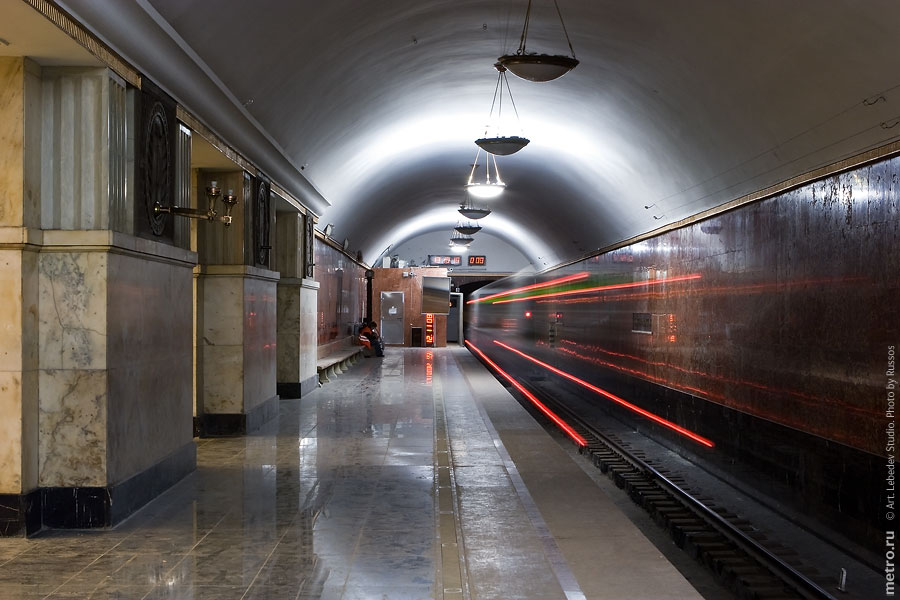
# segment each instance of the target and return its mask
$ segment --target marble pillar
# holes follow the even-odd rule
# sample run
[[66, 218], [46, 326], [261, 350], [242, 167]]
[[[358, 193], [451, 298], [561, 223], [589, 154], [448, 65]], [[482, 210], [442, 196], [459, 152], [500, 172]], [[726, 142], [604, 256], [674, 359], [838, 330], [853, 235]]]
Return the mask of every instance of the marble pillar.
[[133, 145], [128, 135], [129, 103], [126, 85], [107, 69], [67, 67], [42, 69], [27, 59], [0, 57], [0, 536], [34, 532], [44, 527], [81, 528], [113, 526], [194, 469], [197, 461], [191, 426], [191, 276], [197, 253], [131, 235], [134, 198], [128, 183], [133, 177]]
[[38, 251], [41, 243], [40, 220], [40, 145], [40, 69], [35, 63], [20, 57], [0, 57], [0, 536], [22, 534], [40, 529], [38, 478], [38, 406], [37, 283]]
[[45, 231], [38, 276], [39, 310], [39, 477], [43, 525], [53, 527], [107, 527], [115, 524], [193, 470], [197, 464], [191, 417], [191, 369], [192, 269], [196, 254], [166, 244], [109, 231], [54, 231]]
[[198, 283], [198, 328], [197, 356], [199, 405], [203, 407], [203, 414], [198, 416], [204, 433], [210, 435], [226, 435], [253, 431], [277, 414], [278, 400], [276, 389], [276, 310], [278, 273], [246, 265], [201, 265]]
[[278, 392], [281, 397], [299, 398], [317, 387], [318, 377], [316, 366], [317, 344], [317, 303], [319, 284], [314, 280], [304, 278], [306, 269], [303, 259], [304, 238], [305, 234], [304, 215], [293, 212], [278, 212], [276, 218], [275, 265], [281, 275], [278, 285], [277, 296], [277, 370]]
[[318, 282], [308, 279], [289, 278], [280, 280], [278, 284], [277, 337], [277, 370], [278, 392], [282, 397], [300, 398], [317, 387], [318, 377], [316, 367], [317, 345], [317, 327], [316, 323], [317, 309]]

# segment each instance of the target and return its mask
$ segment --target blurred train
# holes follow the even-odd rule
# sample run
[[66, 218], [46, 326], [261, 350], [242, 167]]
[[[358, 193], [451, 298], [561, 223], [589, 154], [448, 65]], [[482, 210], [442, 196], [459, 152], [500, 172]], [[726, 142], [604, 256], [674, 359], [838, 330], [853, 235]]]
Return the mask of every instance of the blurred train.
[[[665, 232], [542, 273], [519, 275], [488, 284], [467, 298], [467, 345], [521, 383], [540, 382], [539, 389], [565, 403], [589, 422], [613, 416], [753, 492], [790, 506], [823, 536], [833, 531], [876, 551], [883, 542], [885, 374], [889, 350], [900, 338], [900, 328], [892, 306], [897, 286], [898, 258], [892, 250], [898, 224], [865, 233], [846, 226], [847, 205], [820, 201], [830, 190], [863, 185], [878, 170], [896, 172], [898, 159], [891, 159]], [[893, 191], [884, 191], [882, 213], [898, 203]]]

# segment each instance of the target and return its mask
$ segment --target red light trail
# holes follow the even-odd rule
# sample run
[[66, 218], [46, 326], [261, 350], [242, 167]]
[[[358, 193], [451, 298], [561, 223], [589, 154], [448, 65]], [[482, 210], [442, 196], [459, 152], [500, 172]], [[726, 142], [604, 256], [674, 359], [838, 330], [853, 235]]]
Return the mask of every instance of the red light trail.
[[710, 448], [714, 447], [714, 443], [709, 440], [657, 415], [639, 407], [621, 398], [566, 372], [556, 368], [497, 340], [493, 340], [494, 343], [525, 358], [530, 361], [570, 380], [615, 402], [620, 405], [703, 445]]
[[469, 340], [465, 340], [465, 344], [468, 346], [503, 377], [508, 381], [543, 413], [555, 423], [580, 446], [583, 447], [587, 445], [587, 441], [570, 426], [542, 403], [532, 394], [528, 391], [511, 376], [502, 369], [473, 344]]
[[680, 276], [662, 279], [616, 284], [556, 292], [525, 297], [494, 301], [492, 304], [499, 304], [546, 298], [566, 296], [594, 292], [656, 285], [694, 280], [702, 278], [701, 274], [692, 274], [690, 275]]
[[490, 295], [480, 298], [467, 301], [467, 305], [477, 302], [482, 302], [490, 300], [494, 298], [500, 297], [531, 290], [544, 288], [587, 278], [590, 274], [586, 272], [571, 275], [545, 282], [522, 287]]

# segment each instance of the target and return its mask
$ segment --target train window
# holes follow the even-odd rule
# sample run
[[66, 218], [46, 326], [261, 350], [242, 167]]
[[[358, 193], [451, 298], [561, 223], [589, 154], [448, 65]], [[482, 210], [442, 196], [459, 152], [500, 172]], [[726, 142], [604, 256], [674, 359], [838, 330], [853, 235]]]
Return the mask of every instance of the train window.
[[633, 313], [632, 332], [641, 333], [652, 334], [652, 321], [650, 313]]

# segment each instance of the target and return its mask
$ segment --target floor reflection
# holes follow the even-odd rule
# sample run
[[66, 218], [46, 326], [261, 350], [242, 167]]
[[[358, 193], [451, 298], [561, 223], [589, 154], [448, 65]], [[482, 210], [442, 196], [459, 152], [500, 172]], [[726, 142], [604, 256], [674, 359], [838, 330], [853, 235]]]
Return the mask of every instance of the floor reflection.
[[279, 417], [251, 436], [198, 440], [198, 470], [114, 530], [85, 532], [53, 531], [31, 539], [0, 539], [0, 598], [191, 599], [411, 598], [433, 598], [435, 581], [435, 536], [432, 402], [423, 377], [407, 382], [403, 373], [413, 366], [424, 373], [421, 354], [398, 352], [377, 361], [365, 361], [339, 379], [302, 399], [282, 401]]

